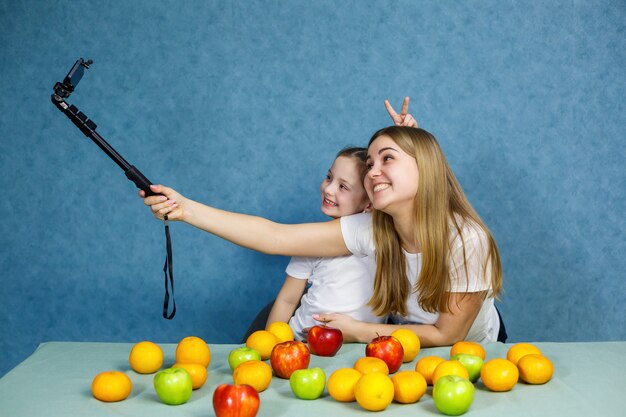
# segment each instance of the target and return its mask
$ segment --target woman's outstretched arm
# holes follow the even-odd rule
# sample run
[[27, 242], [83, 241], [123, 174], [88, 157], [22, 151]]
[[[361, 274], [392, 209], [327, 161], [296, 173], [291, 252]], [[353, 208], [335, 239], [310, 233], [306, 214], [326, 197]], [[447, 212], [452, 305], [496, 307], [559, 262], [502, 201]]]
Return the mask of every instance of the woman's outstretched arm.
[[183, 196], [172, 189], [161, 185], [151, 185], [152, 191], [160, 195], [146, 197], [142, 190], [139, 194], [157, 219], [163, 219], [166, 214], [169, 220], [176, 221], [182, 221], [240, 246], [268, 254], [295, 256], [332, 257], [350, 254], [344, 242], [339, 221], [335, 220], [327, 222], [298, 224], [280, 224], [260, 217], [220, 210], [194, 201]]

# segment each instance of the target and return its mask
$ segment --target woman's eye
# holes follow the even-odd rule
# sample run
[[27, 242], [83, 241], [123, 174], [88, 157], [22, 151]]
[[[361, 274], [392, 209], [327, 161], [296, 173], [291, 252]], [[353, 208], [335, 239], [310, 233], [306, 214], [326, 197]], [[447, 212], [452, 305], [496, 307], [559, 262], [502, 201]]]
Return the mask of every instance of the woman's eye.
[[389, 155], [385, 155], [383, 158], [384, 161], [386, 161], [394, 159], [393, 156]]
[[372, 169], [373, 165], [372, 163], [368, 163], [364, 166], [366, 167], [366, 171], [368, 171]]
[[344, 184], [340, 184], [340, 189], [342, 189], [346, 190], [347, 188]]

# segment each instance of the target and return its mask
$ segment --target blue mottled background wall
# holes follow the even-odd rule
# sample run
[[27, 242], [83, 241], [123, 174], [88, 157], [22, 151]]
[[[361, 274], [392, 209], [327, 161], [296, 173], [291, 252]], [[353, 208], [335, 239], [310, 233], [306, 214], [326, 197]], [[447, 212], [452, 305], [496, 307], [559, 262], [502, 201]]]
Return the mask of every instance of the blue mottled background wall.
[[70, 100], [99, 124], [98, 132], [154, 181], [169, 184], [188, 196], [222, 208], [257, 214], [283, 222], [320, 220], [317, 186], [337, 150], [347, 144], [365, 144], [372, 132], [390, 123], [381, 102], [388, 97], [398, 106], [404, 94], [412, 96], [412, 111], [439, 139], [466, 192], [495, 235], [502, 254], [506, 290], [501, 307], [512, 341], [560, 341], [625, 340], [626, 333], [624, 301], [626, 182], [624, 141], [626, 81], [626, 4], [622, 1], [447, 1], [437, 2], [223, 1], [0, 1], [0, 68], [2, 76], [0, 171], [2, 319], [0, 338], [0, 376], [28, 356], [41, 341], [175, 341], [194, 333], [211, 343], [239, 341], [252, 317], [280, 288], [287, 259], [256, 254], [180, 224], [173, 225], [178, 312], [173, 322], [161, 319], [164, 243], [162, 224], [153, 219], [119, 169], [50, 104], [51, 89], [79, 56], [96, 61]]

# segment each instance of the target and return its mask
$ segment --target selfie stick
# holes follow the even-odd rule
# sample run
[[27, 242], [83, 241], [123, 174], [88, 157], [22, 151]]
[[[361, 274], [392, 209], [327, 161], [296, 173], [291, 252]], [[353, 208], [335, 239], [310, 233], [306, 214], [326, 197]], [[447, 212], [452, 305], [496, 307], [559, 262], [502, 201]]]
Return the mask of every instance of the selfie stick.
[[[110, 145], [96, 132], [97, 124], [74, 105], [68, 105], [65, 99], [69, 97], [82, 78], [85, 69], [89, 69], [93, 61], [79, 58], [72, 67], [63, 81], [55, 84], [52, 99], [53, 104], [63, 113], [88, 137], [118, 165], [124, 172], [127, 178], [133, 182], [139, 189], [143, 190], [146, 196], [152, 196], [157, 195], [150, 188], [151, 183], [136, 167], [131, 165]], [[165, 294], [163, 310], [163, 318], [172, 319], [176, 312], [176, 306], [174, 298], [174, 290], [171, 243], [167, 214], [165, 216], [166, 249], [167, 253], [164, 269], [165, 277]], [[168, 271], [172, 295], [173, 307], [172, 312], [168, 315], [169, 296], [168, 285]]]
[[78, 128], [107, 154], [124, 172], [127, 178], [132, 181], [137, 187], [145, 192], [146, 196], [151, 196], [156, 194], [150, 190], [151, 183], [136, 167], [131, 165], [110, 145], [96, 131], [97, 125], [75, 106], [67, 104], [64, 99], [69, 97], [82, 77], [85, 69], [93, 63], [92, 59], [85, 62], [81, 57], [76, 62], [62, 83], [57, 82], [54, 87], [54, 94], [52, 94], [52, 101], [58, 109], [64, 113]]

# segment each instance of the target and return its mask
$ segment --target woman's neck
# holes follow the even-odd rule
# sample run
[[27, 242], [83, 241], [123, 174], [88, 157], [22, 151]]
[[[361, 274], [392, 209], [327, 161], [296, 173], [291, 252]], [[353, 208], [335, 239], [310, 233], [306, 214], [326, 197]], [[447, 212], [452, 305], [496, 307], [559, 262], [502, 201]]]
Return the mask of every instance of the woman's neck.
[[404, 250], [410, 253], [421, 253], [421, 245], [417, 240], [415, 231], [416, 225], [415, 219], [412, 213], [404, 213], [393, 215], [394, 225], [395, 229], [399, 236], [401, 245]]

